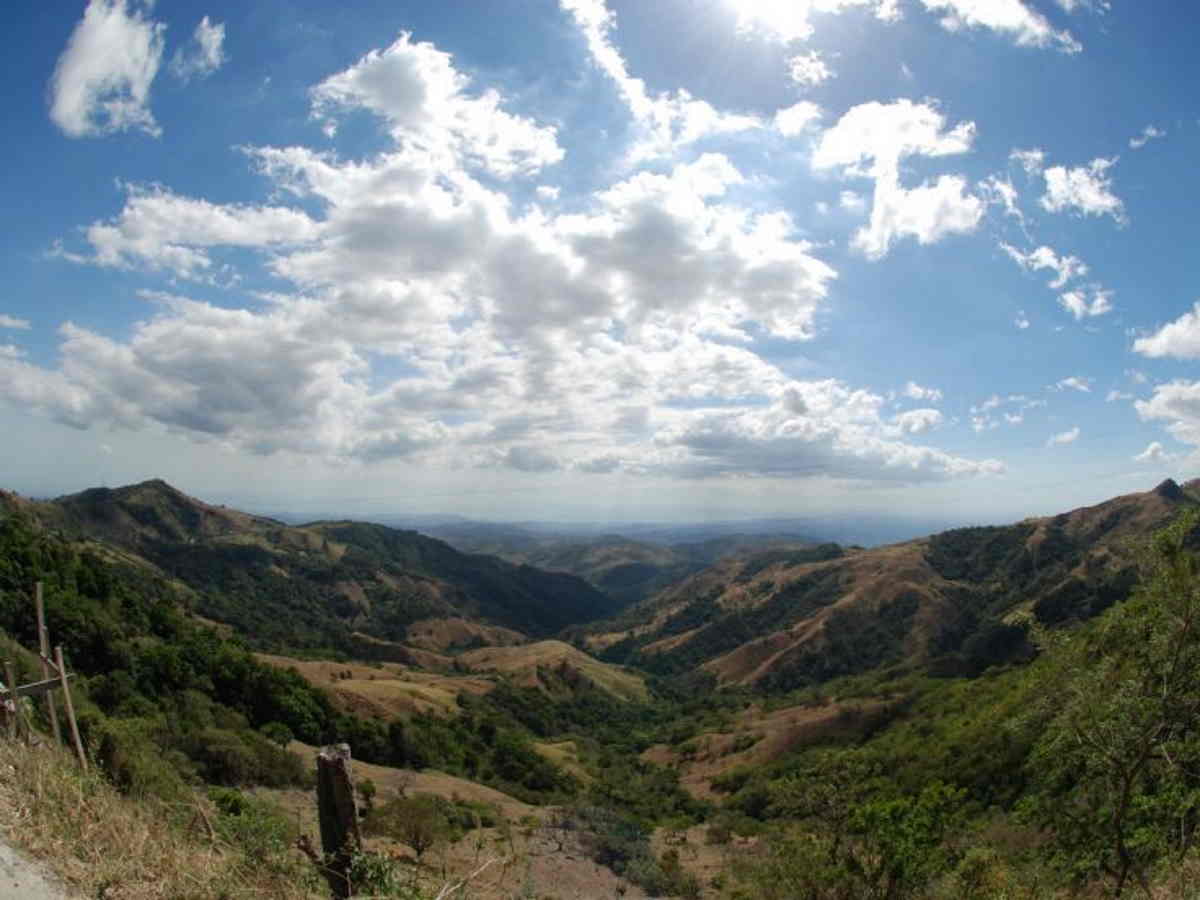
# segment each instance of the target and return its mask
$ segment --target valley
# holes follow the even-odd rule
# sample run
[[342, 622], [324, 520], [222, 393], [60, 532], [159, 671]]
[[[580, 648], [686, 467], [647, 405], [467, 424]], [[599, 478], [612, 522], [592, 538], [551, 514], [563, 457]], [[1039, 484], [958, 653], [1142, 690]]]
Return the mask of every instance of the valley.
[[[1054, 771], [1045, 755], [1065, 709], [1086, 689], [1073, 647], [1094, 646], [1090, 657], [1123, 679], [1139, 664], [1130, 642], [1104, 643], [1152, 595], [1137, 584], [1171, 577], [1163, 531], [1185, 516], [1176, 553], [1195, 550], [1200, 483], [1173, 483], [1052, 516], [998, 526], [964, 528], [879, 547], [846, 546], [805, 534], [744, 534], [667, 544], [612, 535], [569, 537], [443, 529], [443, 538], [351, 520], [293, 524], [205, 503], [158, 481], [37, 501], [0, 492], [0, 631], [19, 667], [33, 672], [28, 600], [33, 581], [45, 583], [48, 619], [80, 674], [80, 722], [91, 753], [113, 786], [128, 796], [200, 803], [229, 830], [246, 809], [284, 831], [316, 833], [310, 778], [318, 746], [349, 742], [366, 812], [367, 850], [403, 876], [410, 897], [431, 896], [456, 879], [469, 879], [471, 897], [1032, 897], [1053, 873], [1054, 896], [1098, 896], [1111, 887], [1113, 824], [1087, 779]], [[1190, 866], [1190, 806], [1164, 812], [1149, 801], [1136, 815], [1152, 831], [1164, 815], [1184, 816], [1184, 844], [1141, 844], [1123, 871], [1164, 885]], [[1052, 813], [1065, 796], [1098, 818], [1087, 844], [1058, 843], [1081, 839]], [[1197, 722], [1173, 718], [1171, 754], [1200, 752]], [[406, 837], [417, 821], [432, 823], [429, 858]], [[1168, 767], [1137, 778], [1192, 780]], [[271, 852], [302, 866], [284, 842]]]

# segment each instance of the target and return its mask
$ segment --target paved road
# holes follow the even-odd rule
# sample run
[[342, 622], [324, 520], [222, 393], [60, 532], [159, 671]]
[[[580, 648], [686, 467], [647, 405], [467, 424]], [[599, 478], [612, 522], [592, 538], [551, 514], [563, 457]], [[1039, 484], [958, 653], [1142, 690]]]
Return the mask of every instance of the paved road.
[[71, 900], [71, 895], [51, 879], [42, 867], [0, 841], [0, 900]]

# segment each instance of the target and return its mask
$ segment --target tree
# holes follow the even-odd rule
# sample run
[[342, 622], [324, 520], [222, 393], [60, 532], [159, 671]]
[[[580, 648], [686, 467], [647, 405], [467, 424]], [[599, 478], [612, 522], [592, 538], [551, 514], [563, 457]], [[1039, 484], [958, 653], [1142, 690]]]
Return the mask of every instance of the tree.
[[444, 811], [444, 802], [437, 797], [429, 794], [417, 794], [410, 797], [398, 797], [375, 809], [368, 817], [366, 827], [369, 833], [386, 836], [405, 844], [415, 850], [418, 862], [430, 848], [450, 836], [450, 825]]
[[1059, 710], [1034, 751], [1030, 765], [1041, 789], [1026, 802], [1026, 811], [1053, 831], [1061, 857], [1081, 879], [1101, 873], [1109, 878], [1113, 896], [1120, 896], [1132, 879], [1149, 894], [1148, 868], [1166, 855], [1182, 855], [1194, 842], [1200, 803], [1200, 567], [1187, 545], [1200, 523], [1200, 513], [1192, 511], [1154, 537], [1143, 560], [1142, 584], [1127, 602], [1108, 611], [1092, 628], [1073, 634], [1041, 635], [1043, 645], [1058, 658], [1063, 692], [1052, 701]]

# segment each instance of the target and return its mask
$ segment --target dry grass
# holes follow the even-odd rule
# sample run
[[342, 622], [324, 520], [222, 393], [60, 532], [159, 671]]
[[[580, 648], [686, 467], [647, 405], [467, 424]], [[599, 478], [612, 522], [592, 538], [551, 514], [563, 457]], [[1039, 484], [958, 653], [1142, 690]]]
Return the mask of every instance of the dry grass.
[[173, 807], [156, 800], [137, 801], [121, 795], [94, 770], [82, 774], [67, 753], [45, 746], [31, 748], [0, 740], [0, 830], [10, 844], [39, 859], [67, 885], [85, 896], [107, 900], [230, 900], [234, 898], [266, 898], [270, 900], [307, 900], [324, 895], [307, 889], [308, 871], [296, 851], [288, 850], [276, 860], [250, 860], [239, 850], [211, 836], [198, 808]]
[[619, 699], [644, 702], [649, 698], [643, 678], [629, 670], [597, 660], [561, 641], [547, 640], [515, 647], [491, 647], [468, 651], [459, 658], [462, 664], [476, 671], [497, 671], [511, 676], [518, 685], [538, 688], [542, 686], [538, 673], [539, 668], [562, 669], [590, 681]]
[[484, 677], [454, 676], [425, 672], [395, 663], [373, 665], [316, 660], [304, 660], [269, 654], [255, 654], [260, 661], [281, 668], [293, 668], [312, 685], [330, 693], [340, 709], [361, 716], [381, 716], [389, 718], [399, 715], [427, 712], [449, 717], [457, 716], [460, 711], [456, 698], [461, 694], [483, 695], [494, 688], [494, 682]]

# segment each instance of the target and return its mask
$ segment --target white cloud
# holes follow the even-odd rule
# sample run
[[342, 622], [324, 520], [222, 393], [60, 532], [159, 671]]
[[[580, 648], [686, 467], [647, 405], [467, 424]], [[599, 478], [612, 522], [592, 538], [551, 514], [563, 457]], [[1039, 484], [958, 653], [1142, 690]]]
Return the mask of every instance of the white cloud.
[[1027, 254], [1006, 243], [1001, 243], [1002, 249], [1020, 266], [1027, 271], [1050, 270], [1056, 274], [1056, 278], [1049, 282], [1049, 287], [1056, 290], [1062, 288], [1073, 279], [1086, 276], [1089, 270], [1087, 265], [1080, 258], [1070, 255], [1059, 256], [1052, 248], [1042, 245]]
[[1019, 310], [1014, 321], [1015, 326], [1020, 330], [1024, 330], [1030, 327], [1030, 321], [1023, 310]]
[[1110, 216], [1120, 224], [1126, 221], [1123, 202], [1112, 191], [1112, 181], [1107, 171], [1117, 162], [1115, 158], [1097, 158], [1087, 165], [1069, 169], [1062, 166], [1050, 167], [1043, 172], [1046, 189], [1039, 201], [1043, 208], [1051, 212], [1075, 210], [1086, 216]]
[[150, 89], [159, 69], [163, 50], [165, 25], [149, 20], [137, 0], [90, 0], [83, 17], [76, 25], [51, 78], [51, 120], [67, 135], [75, 138], [100, 136], [137, 128], [153, 136], [162, 133], [149, 108]]
[[1045, 154], [1043, 150], [1034, 148], [1026, 150], [1018, 149], [1012, 150], [1009, 158], [1020, 165], [1027, 175], [1039, 174], [1044, 170]]
[[801, 101], [789, 107], [777, 111], [774, 117], [774, 127], [781, 134], [789, 137], [799, 135], [813, 128], [821, 120], [823, 113], [819, 106], [809, 101]]
[[839, 205], [845, 210], [857, 214], [864, 212], [866, 208], [866, 202], [864, 197], [860, 194], [856, 192], [848, 190], [842, 190], [839, 195]]
[[28, 320], [0, 313], [0, 328], [20, 330], [28, 330], [31, 326]]
[[1071, 389], [1085, 393], [1090, 392], [1092, 379], [1079, 376], [1072, 376], [1060, 380], [1055, 386], [1058, 390]]
[[475, 95], [467, 94], [471, 80], [454, 68], [450, 55], [425, 42], [413, 43], [409, 34], [404, 32], [392, 45], [382, 51], [373, 50], [346, 70], [329, 77], [312, 90], [313, 116], [333, 128], [339, 111], [360, 108], [370, 110], [386, 120], [398, 145], [407, 150], [483, 168], [503, 178], [533, 174], [563, 159], [564, 152], [557, 142], [556, 129], [503, 110], [501, 94], [491, 89]]
[[1183, 380], [1176, 380], [1168, 383], [1157, 385], [1150, 399], [1136, 401], [1134, 405], [1140, 417], [1145, 421], [1162, 420], [1167, 422], [1167, 431], [1179, 441], [1195, 446], [1200, 446], [1200, 382], [1191, 382]]
[[221, 67], [229, 59], [224, 51], [225, 25], [221, 23], [212, 24], [208, 16], [204, 16], [195, 29], [192, 39], [187, 48], [178, 48], [172, 58], [169, 69], [173, 76], [185, 82], [194, 77], [206, 78]]
[[835, 73], [830, 69], [819, 52], [812, 50], [805, 54], [800, 54], [793, 57], [788, 61], [790, 76], [795, 83], [808, 87], [816, 86], [834, 77]]
[[[1200, 359], [1200, 301], [1191, 310], [1175, 321], [1167, 324], [1151, 335], [1137, 339], [1133, 346], [1134, 351], [1148, 357], [1155, 358]], [[1145, 376], [1141, 373], [1135, 373], [1142, 378], [1134, 378], [1139, 383], [1145, 383]]]
[[1101, 289], [1092, 289], [1090, 299], [1087, 292], [1080, 290], [1067, 291], [1060, 295], [1059, 300], [1060, 305], [1078, 321], [1088, 317], [1097, 317], [1111, 312], [1113, 308], [1111, 301], [1112, 292]]
[[970, 149], [975, 133], [974, 122], [963, 122], [947, 132], [945, 118], [932, 106], [903, 99], [890, 104], [871, 102], [851, 108], [834, 126], [824, 132], [814, 152], [812, 163], [815, 169], [841, 168], [848, 177], [871, 177], [875, 183], [870, 223], [857, 231], [852, 243], [872, 260], [885, 257], [894, 239], [913, 236], [922, 244], [933, 243], [951, 234], [975, 231], [983, 215], [983, 201], [967, 192], [965, 178], [948, 174], [909, 190], [900, 185], [899, 162], [907, 156], [941, 156], [965, 153]]
[[[883, 397], [838, 381], [795, 381], [758, 352], [758, 338], [809, 340], [836, 274], [782, 208], [740, 203], [738, 189], [753, 179], [719, 153], [627, 174], [560, 211], [554, 191], [510, 187], [505, 177], [536, 172], [553, 156], [541, 125], [511, 115], [500, 93], [471, 90], [440, 50], [403, 39], [326, 80], [314, 91], [314, 109], [320, 116], [359, 106], [379, 115], [391, 144], [363, 160], [297, 146], [246, 148], [246, 156], [271, 188], [271, 205], [216, 204], [159, 187], [131, 187], [121, 213], [88, 229], [90, 263], [210, 279], [234, 258], [225, 248], [254, 249], [278, 282], [249, 309], [230, 309], [164, 293], [143, 293], [152, 315], [119, 338], [65, 325], [55, 367], [37, 366], [9, 353], [0, 364], [0, 397], [72, 425], [170, 431], [248, 451], [363, 462], [400, 458], [442, 467], [499, 467], [529, 472], [598, 472], [696, 477], [815, 477], [904, 483], [1003, 472], [1000, 461], [967, 459], [912, 440], [941, 421], [935, 409], [891, 418]], [[934, 389], [917, 386], [924, 406], [933, 406]]]
[[1137, 462], [1151, 464], [1164, 464], [1172, 462], [1178, 458], [1176, 454], [1173, 454], [1166, 451], [1160, 442], [1155, 441], [1148, 444], [1144, 451], [1132, 458]]
[[1074, 428], [1054, 435], [1047, 440], [1046, 446], [1051, 447], [1069, 444], [1074, 442], [1079, 438], [1081, 431], [1079, 427], [1075, 426]]
[[901, 434], [920, 434], [939, 426], [945, 419], [940, 411], [930, 408], [920, 408], [906, 411], [895, 416], [892, 421], [897, 430]]
[[286, 207], [218, 205], [202, 200], [178, 196], [160, 187], [126, 186], [128, 197], [122, 213], [112, 221], [94, 223], [84, 232], [93, 252], [90, 257], [68, 256], [75, 261], [85, 261], [112, 268], [143, 268], [169, 271], [188, 279], [209, 275], [215, 267], [207, 249], [218, 246], [262, 248], [304, 243], [316, 237], [319, 226], [302, 211]]
[[560, 196], [561, 190], [558, 186], [540, 185], [536, 188], [536, 193], [539, 199], [551, 202], [557, 201]]
[[908, 381], [903, 391], [903, 395], [911, 399], [925, 401], [933, 403], [940, 403], [943, 398], [943, 393], [940, 389], [925, 387], [920, 385], [913, 381]]
[[764, 127], [764, 122], [756, 116], [721, 112], [705, 101], [693, 98], [686, 90], [651, 95], [643, 80], [630, 75], [626, 62], [611, 39], [617, 17], [606, 7], [604, 0], [559, 0], [561, 8], [570, 14], [583, 34], [593, 61], [616, 85], [639, 130], [639, 134], [629, 154], [630, 161], [635, 162], [661, 157], [673, 157], [679, 148], [714, 135], [742, 132]]
[[986, 28], [1009, 35], [1018, 45], [1041, 47], [1053, 46], [1065, 53], [1079, 53], [1083, 47], [1067, 30], [1055, 30], [1045, 17], [1019, 0], [923, 0], [924, 6], [932, 12], [944, 14], [939, 24], [950, 32], [968, 28]]
[[1129, 140], [1129, 145], [1131, 149], [1140, 149], [1152, 140], [1166, 136], [1166, 132], [1153, 125], [1148, 125], [1143, 128], [1141, 134]]
[[1116, 389], [1111, 389], [1106, 396], [1106, 402], [1112, 402], [1134, 400], [1134, 395], [1130, 393], [1120, 391]]
[[852, 8], [860, 7], [872, 10], [879, 19], [890, 22], [900, 16], [896, 0], [791, 0], [785, 3], [774, 0], [740, 0], [737, 5], [737, 21], [739, 31], [757, 34], [786, 43], [807, 40], [815, 33], [810, 19], [814, 13], [836, 14]]
[[1144, 384], [1148, 383], [1149, 379], [1145, 373], [1138, 370], [1129, 369], [1124, 372], [1135, 384]]
[[1004, 207], [1006, 216], [1014, 217], [1023, 224], [1024, 216], [1019, 205], [1019, 194], [1010, 179], [1001, 177], [994, 174], [978, 183], [981, 196], [988, 205], [1000, 205]]

